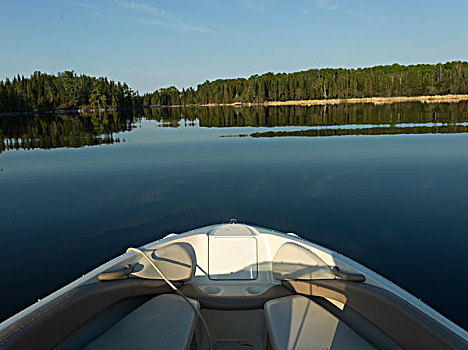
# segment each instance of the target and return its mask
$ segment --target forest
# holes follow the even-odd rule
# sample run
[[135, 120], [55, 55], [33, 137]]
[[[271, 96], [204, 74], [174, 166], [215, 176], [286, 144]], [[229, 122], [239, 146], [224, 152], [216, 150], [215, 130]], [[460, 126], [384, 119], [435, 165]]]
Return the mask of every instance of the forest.
[[422, 64], [405, 66], [397, 64], [354, 69], [332, 68], [310, 70], [292, 73], [268, 73], [260, 75], [254, 75], [249, 78], [221, 79], [200, 84], [195, 89], [191, 88], [179, 90], [175, 87], [164, 88], [143, 96], [143, 106], [187, 105], [233, 103], [261, 103], [267, 101], [307, 100], [319, 99], [408, 96], [459, 94], [468, 94], [468, 62], [455, 61], [442, 64]]
[[267, 73], [260, 75], [254, 75], [249, 78], [219, 79], [211, 82], [207, 81], [193, 88], [179, 90], [174, 86], [157, 90], [141, 96], [126, 84], [112, 81], [105, 77], [96, 78], [67, 71], [54, 75], [38, 72], [33, 73], [29, 78], [18, 76], [0, 82], [0, 113], [87, 109], [114, 110], [155, 106], [193, 105], [243, 103], [262, 103], [268, 101], [309, 100], [319, 99], [410, 96], [423, 96], [457, 94], [468, 94], [468, 62], [455, 61], [442, 64], [423, 64], [403, 66], [398, 64], [352, 69], [335, 68], [315, 69], [292, 73]]
[[0, 113], [28, 112], [37, 111], [68, 110], [93, 109], [113, 110], [139, 107], [140, 99], [137, 93], [124, 83], [110, 81], [104, 77], [97, 78], [84, 75], [78, 75], [72, 71], [67, 71], [53, 75], [36, 71], [28, 78], [19, 75], [10, 80], [0, 81]]

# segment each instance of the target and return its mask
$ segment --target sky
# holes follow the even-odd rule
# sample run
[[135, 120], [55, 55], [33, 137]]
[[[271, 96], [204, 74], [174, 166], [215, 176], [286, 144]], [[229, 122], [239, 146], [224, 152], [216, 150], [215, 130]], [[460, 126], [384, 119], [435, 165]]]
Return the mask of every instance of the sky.
[[195, 87], [199, 83], [220, 78], [246, 77], [267, 72], [290, 72], [323, 67], [359, 67], [397, 63], [403, 64], [434, 63], [468, 59], [468, 1], [398, 0], [311, 0], [307, 1], [287, 0], [215, 0], [173, 1], [159, 0], [0, 0], [0, 81], [18, 74], [28, 76], [36, 70], [51, 73], [69, 70], [94, 76], [106, 76], [113, 80], [125, 82], [141, 93], [173, 85], [179, 88]]

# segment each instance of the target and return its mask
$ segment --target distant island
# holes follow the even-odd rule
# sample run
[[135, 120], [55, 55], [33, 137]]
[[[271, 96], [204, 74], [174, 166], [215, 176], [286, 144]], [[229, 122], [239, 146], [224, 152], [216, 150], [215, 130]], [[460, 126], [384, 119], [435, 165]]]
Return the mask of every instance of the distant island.
[[0, 113], [9, 114], [48, 111], [76, 111], [115, 110], [148, 107], [207, 106], [229, 105], [233, 106], [256, 105], [274, 106], [279, 105], [317, 105], [347, 103], [387, 103], [411, 101], [430, 102], [457, 102], [468, 99], [468, 62], [456, 61], [446, 63], [409, 65], [405, 66], [397, 64], [353, 69], [334, 68], [314, 69], [292, 73], [267, 73], [260, 75], [254, 75], [249, 78], [223, 79], [208, 81], [193, 88], [179, 90], [174, 86], [157, 90], [141, 96], [124, 83], [115, 82], [104, 77], [96, 78], [68, 71], [54, 75], [36, 72], [28, 78], [19, 76], [0, 82]]

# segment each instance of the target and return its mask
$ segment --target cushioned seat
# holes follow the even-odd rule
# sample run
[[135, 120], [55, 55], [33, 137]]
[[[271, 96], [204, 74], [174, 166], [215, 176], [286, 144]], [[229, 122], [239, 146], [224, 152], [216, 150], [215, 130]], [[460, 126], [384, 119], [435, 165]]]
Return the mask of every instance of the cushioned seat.
[[[187, 302], [181, 296], [170, 294], [165, 294], [153, 298], [136, 309], [122, 319], [102, 335], [87, 345], [84, 349], [112, 349], [116, 350], [121, 349], [172, 349], [176, 350], [189, 349], [193, 336], [197, 321], [197, 315]], [[198, 301], [189, 299], [198, 310], [200, 308]]]
[[265, 314], [267, 327], [271, 343], [273, 350], [293, 350], [328, 349], [332, 350], [349, 349], [374, 349], [374, 347], [331, 313], [316, 303], [305, 297], [299, 295], [295, 295], [272, 300], [265, 303]]

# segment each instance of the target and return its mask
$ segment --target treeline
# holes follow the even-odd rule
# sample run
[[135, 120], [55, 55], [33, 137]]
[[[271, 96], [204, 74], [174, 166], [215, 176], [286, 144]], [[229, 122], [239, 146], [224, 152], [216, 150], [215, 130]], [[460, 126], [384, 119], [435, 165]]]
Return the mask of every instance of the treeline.
[[191, 105], [217, 103], [261, 103], [267, 101], [305, 100], [318, 99], [380, 97], [461, 94], [468, 94], [468, 62], [457, 61], [443, 64], [421, 64], [404, 66], [397, 64], [354, 69], [314, 69], [293, 73], [268, 73], [261, 75], [254, 75], [249, 78], [221, 79], [198, 85], [196, 89], [190, 88], [180, 91], [174, 87], [165, 88], [143, 95], [143, 106]]
[[254, 75], [249, 78], [221, 79], [212, 82], [208, 81], [193, 88], [179, 90], [174, 87], [165, 88], [140, 96], [125, 83], [115, 82], [104, 77], [97, 78], [84, 75], [78, 75], [72, 71], [67, 71], [54, 75], [36, 72], [28, 78], [19, 75], [10, 80], [0, 81], [0, 113], [6, 113], [61, 110], [138, 108], [145, 106], [191, 105], [233, 103], [261, 103], [269, 101], [306, 100], [319, 99], [381, 97], [462, 94], [468, 94], [468, 62], [457, 61], [443, 64], [424, 64], [404, 66], [396, 64], [355, 69], [314, 69], [293, 73], [268, 73], [261, 75]]
[[28, 78], [19, 75], [10, 80], [0, 81], [0, 113], [7, 113], [41, 111], [91, 109], [111, 109], [134, 108], [140, 106], [141, 98], [127, 84], [111, 81], [104, 77], [97, 78], [84, 75], [78, 75], [71, 71], [66, 71], [57, 75], [51, 75], [37, 71]]

